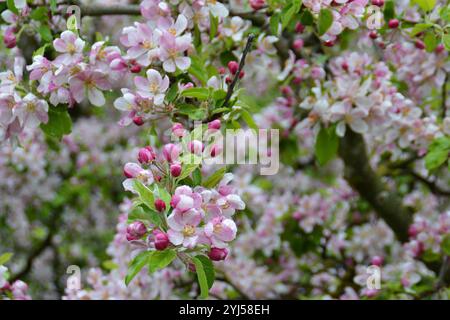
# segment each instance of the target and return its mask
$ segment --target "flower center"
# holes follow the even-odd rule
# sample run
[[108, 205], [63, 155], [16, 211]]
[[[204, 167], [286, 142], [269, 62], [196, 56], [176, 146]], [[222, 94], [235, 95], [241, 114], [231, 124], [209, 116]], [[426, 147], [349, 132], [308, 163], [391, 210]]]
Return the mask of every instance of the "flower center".
[[185, 225], [183, 229], [183, 234], [184, 236], [189, 237], [193, 236], [195, 233], [195, 227], [191, 225]]
[[159, 84], [155, 82], [150, 82], [149, 88], [152, 93], [154, 93], [158, 92], [159, 88]]
[[36, 108], [35, 104], [31, 102], [28, 102], [26, 105], [26, 110], [29, 112], [34, 112]]
[[169, 28], [168, 31], [170, 33], [175, 36], [176, 36], [177, 31], [176, 30], [175, 28]]
[[67, 52], [71, 54], [77, 53], [76, 52], [76, 48], [72, 43], [68, 43], [67, 46]]
[[151, 49], [153, 47], [152, 43], [148, 40], [144, 40], [142, 44], [143, 48], [147, 49]]
[[215, 224], [213, 229], [214, 233], [220, 233], [222, 231], [223, 227], [221, 224]]

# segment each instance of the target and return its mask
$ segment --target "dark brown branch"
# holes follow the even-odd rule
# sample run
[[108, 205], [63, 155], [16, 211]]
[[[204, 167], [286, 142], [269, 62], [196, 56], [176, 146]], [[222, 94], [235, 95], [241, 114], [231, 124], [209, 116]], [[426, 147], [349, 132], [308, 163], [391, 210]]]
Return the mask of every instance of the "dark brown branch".
[[241, 57], [238, 69], [233, 78], [232, 82], [228, 88], [227, 92], [223, 106], [226, 107], [233, 93], [235, 87], [239, 79], [239, 76], [244, 67], [245, 63], [245, 60], [247, 55], [251, 50], [252, 43], [254, 39], [254, 35], [251, 33], [248, 37], [247, 42]]
[[403, 205], [401, 199], [394, 190], [388, 190], [385, 185], [372, 169], [366, 152], [366, 148], [364, 140], [362, 136], [348, 129], [344, 138], [340, 139], [339, 154], [345, 164], [345, 177], [352, 187], [357, 190], [364, 199], [369, 202], [377, 213], [390, 227], [401, 242], [406, 242], [408, 239], [408, 228], [412, 221], [411, 215]]

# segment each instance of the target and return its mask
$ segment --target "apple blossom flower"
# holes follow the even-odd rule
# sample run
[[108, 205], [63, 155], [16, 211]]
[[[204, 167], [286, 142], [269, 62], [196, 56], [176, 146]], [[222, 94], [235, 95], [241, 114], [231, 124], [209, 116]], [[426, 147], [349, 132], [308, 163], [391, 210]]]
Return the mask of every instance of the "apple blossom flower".
[[101, 90], [109, 90], [111, 86], [107, 79], [105, 74], [97, 71], [83, 70], [77, 74], [69, 80], [70, 91], [75, 101], [79, 103], [83, 101], [86, 95], [86, 94], [91, 104], [95, 106], [103, 106], [105, 103], [105, 99], [103, 94]]
[[68, 65], [75, 64], [81, 61], [83, 57], [82, 52], [86, 42], [79, 38], [76, 34], [71, 31], [65, 30], [67, 31], [62, 32], [60, 38], [54, 40], [53, 45], [55, 49], [58, 53], [62, 53], [55, 59], [54, 63], [57, 65]]
[[[202, 216], [200, 212], [194, 209], [190, 209], [183, 212], [179, 211], [175, 211], [168, 217], [167, 221], [169, 228], [167, 234], [170, 241], [174, 246], [182, 245], [187, 248], [193, 248], [198, 243], [199, 239], [199, 231], [197, 227], [201, 221]], [[187, 200], [183, 199], [179, 203], [183, 203]]]
[[139, 76], [135, 77], [134, 81], [136, 86], [138, 90], [137, 93], [145, 98], [152, 98], [155, 105], [159, 105], [163, 104], [164, 100], [165, 94], [169, 86], [169, 79], [167, 75], [163, 77], [161, 75], [159, 72], [153, 69], [149, 69], [146, 74], [148, 78], [144, 78]]
[[160, 38], [161, 49], [160, 54], [160, 59], [163, 63], [163, 69], [167, 72], [175, 72], [177, 68], [183, 71], [188, 69], [190, 67], [191, 61], [189, 57], [183, 56], [183, 53], [190, 48], [192, 44], [192, 40], [190, 34], [187, 34], [180, 37], [175, 37], [171, 34], [165, 31]]
[[233, 220], [222, 217], [215, 217], [206, 224], [204, 228], [204, 232], [207, 238], [210, 240], [213, 247], [222, 248], [226, 247], [228, 245], [225, 243], [232, 241], [236, 236], [237, 229], [236, 225]]
[[151, 64], [154, 59], [158, 57], [160, 51], [158, 47], [158, 43], [160, 42], [160, 33], [157, 32], [151, 29], [151, 27], [144, 23], [138, 23], [136, 22], [134, 27], [127, 27], [123, 29], [123, 34], [120, 40], [123, 45], [129, 48], [127, 51], [126, 59], [133, 59], [138, 63], [143, 66], [147, 66]]
[[14, 116], [18, 118], [20, 123], [22, 127], [37, 128], [40, 123], [48, 123], [48, 103], [44, 100], [38, 99], [33, 93], [29, 93], [14, 107], [13, 112]]

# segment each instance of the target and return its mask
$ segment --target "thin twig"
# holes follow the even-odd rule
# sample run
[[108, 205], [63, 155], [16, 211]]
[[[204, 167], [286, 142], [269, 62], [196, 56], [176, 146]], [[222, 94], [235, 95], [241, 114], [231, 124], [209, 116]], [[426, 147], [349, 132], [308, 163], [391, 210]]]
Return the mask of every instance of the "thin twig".
[[251, 51], [252, 42], [253, 42], [254, 37], [253, 33], [248, 36], [247, 42], [242, 55], [237, 72], [235, 74], [232, 82], [228, 88], [227, 93], [223, 106], [226, 107], [233, 93], [235, 87], [239, 79], [239, 76], [244, 67], [247, 54]]

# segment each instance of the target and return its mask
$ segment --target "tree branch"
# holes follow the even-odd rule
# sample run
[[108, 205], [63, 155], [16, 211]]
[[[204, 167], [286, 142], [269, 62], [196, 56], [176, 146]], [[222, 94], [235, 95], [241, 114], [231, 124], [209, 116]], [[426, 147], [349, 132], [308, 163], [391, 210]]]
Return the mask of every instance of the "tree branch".
[[364, 199], [369, 202], [380, 217], [388, 224], [395, 234], [398, 240], [405, 243], [408, 239], [408, 228], [412, 221], [412, 217], [405, 207], [403, 207], [401, 198], [392, 190], [388, 190], [385, 185], [375, 173], [370, 166], [363, 137], [349, 129], [341, 140], [339, 148], [339, 154], [345, 164], [345, 177], [352, 187], [357, 190]]
[[254, 35], [250, 34], [248, 37], [247, 42], [242, 55], [240, 61], [238, 69], [233, 78], [232, 82], [228, 88], [227, 93], [223, 106], [226, 107], [233, 93], [235, 87], [239, 79], [239, 76], [244, 67], [245, 63], [245, 60], [247, 55], [251, 50], [252, 43], [254, 39]]

